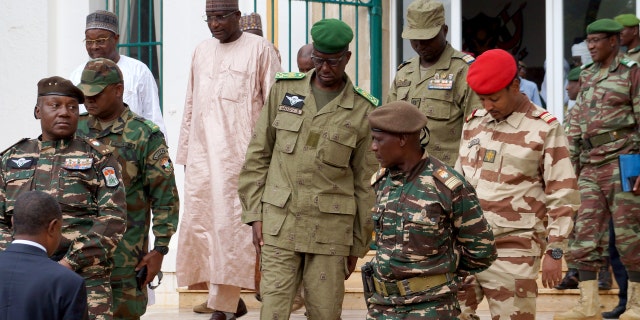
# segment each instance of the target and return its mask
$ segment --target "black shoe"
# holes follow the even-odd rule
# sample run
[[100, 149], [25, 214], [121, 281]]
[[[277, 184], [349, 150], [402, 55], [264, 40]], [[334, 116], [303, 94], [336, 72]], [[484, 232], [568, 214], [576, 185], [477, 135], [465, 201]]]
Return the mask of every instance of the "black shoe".
[[618, 319], [622, 313], [623, 314], [626, 310], [626, 307], [624, 306], [618, 305], [610, 311], [606, 312], [602, 312], [602, 317], [608, 319]]
[[565, 276], [561, 282], [561, 283], [554, 287], [558, 290], [572, 289], [576, 289], [578, 288], [579, 280], [579, 274], [577, 269], [569, 268], [565, 275]]
[[234, 314], [235, 317], [238, 318], [245, 315], [248, 311], [246, 306], [243, 300], [241, 299], [240, 298], [236, 312]]
[[609, 270], [608, 266], [606, 267], [601, 267], [598, 273], [598, 286], [599, 290], [610, 290], [612, 286], [612, 278], [611, 273]]

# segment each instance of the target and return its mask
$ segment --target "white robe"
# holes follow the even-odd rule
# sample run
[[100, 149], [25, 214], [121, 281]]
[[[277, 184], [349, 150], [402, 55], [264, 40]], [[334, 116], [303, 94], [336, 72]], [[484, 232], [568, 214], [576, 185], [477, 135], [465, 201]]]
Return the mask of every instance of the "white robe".
[[237, 192], [238, 175], [243, 164], [252, 130], [275, 79], [275, 73], [281, 70], [280, 63], [272, 45], [264, 38], [251, 34], [244, 33], [237, 41], [222, 44], [215, 38], [206, 40], [197, 46], [193, 55], [176, 160], [177, 164], [186, 165], [185, 183], [183, 196], [184, 210], [181, 218], [176, 266], [178, 285], [183, 286], [204, 282], [216, 285], [228, 285], [245, 288], [254, 288], [255, 250], [252, 243], [251, 227], [241, 222], [241, 207]]

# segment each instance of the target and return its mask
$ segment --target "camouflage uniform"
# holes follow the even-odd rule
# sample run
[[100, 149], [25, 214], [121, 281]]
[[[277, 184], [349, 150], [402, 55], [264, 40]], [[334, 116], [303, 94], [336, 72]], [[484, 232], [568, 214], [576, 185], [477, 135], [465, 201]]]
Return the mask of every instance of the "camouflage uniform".
[[393, 83], [388, 94], [387, 102], [402, 100], [409, 102], [417, 106], [429, 119], [427, 126], [430, 132], [430, 141], [426, 148], [430, 155], [443, 161], [449, 166], [453, 166], [458, 156], [460, 137], [464, 119], [475, 109], [480, 108], [480, 102], [478, 97], [468, 86], [466, 80], [468, 65], [474, 61], [473, 57], [453, 49], [448, 43], [438, 61], [424, 72], [420, 70], [420, 57], [415, 57], [399, 66]]
[[[239, 194], [243, 209], [242, 223], [263, 221], [262, 276], [260, 287], [263, 300], [261, 315], [289, 315], [292, 302], [303, 271], [301, 257], [314, 260], [315, 269], [304, 263], [305, 298], [310, 317], [316, 319], [336, 319], [340, 314], [343, 300], [346, 256], [362, 257], [367, 253], [372, 231], [370, 209], [373, 204], [373, 193], [369, 185], [369, 177], [375, 172], [377, 161], [369, 148], [371, 137], [366, 117], [378, 102], [353, 84], [345, 75], [346, 84], [339, 95], [321, 109], [317, 109], [310, 82], [312, 77], [301, 73], [279, 74], [257, 122], [248, 149], [245, 163], [239, 177]], [[278, 257], [290, 256], [286, 264], [279, 263]]]
[[569, 158], [567, 144], [562, 125], [549, 113], [532, 103], [523, 95], [518, 100], [513, 112], [505, 120], [497, 121], [484, 109], [476, 111], [468, 118], [464, 126], [459, 158], [456, 167], [476, 189], [484, 215], [493, 229], [499, 257], [489, 269], [476, 275], [477, 281], [467, 293], [461, 318], [469, 318], [481, 300], [486, 296], [493, 319], [506, 319], [518, 315], [525, 319], [535, 319], [537, 287], [536, 281], [540, 269], [541, 257], [547, 249], [563, 248], [573, 226], [573, 216], [579, 205], [579, 195], [576, 178]]
[[111, 273], [113, 253], [125, 230], [125, 193], [120, 172], [120, 165], [111, 153], [111, 148], [97, 141], [74, 138], [56, 141], [24, 140], [16, 144], [3, 153], [0, 165], [0, 203], [4, 218], [0, 223], [0, 231], [3, 240], [0, 244], [1, 249], [5, 249], [7, 242], [11, 240], [9, 224], [15, 200], [20, 193], [30, 190], [39, 190], [48, 193], [57, 198], [63, 212], [62, 243], [51, 258], [55, 260], [65, 259], [77, 273], [84, 277], [88, 294], [89, 314], [91, 319], [112, 319], [112, 297], [109, 279]]
[[94, 138], [113, 147], [122, 163], [124, 184], [126, 188], [127, 216], [127, 229], [114, 254], [115, 267], [111, 277], [114, 301], [114, 316], [120, 319], [137, 319], [146, 312], [147, 298], [147, 288], [137, 289], [135, 267], [147, 253], [149, 246], [148, 241], [151, 216], [153, 210], [154, 246], [168, 246], [171, 237], [175, 232], [178, 221], [179, 203], [173, 168], [163, 135], [155, 124], [136, 115], [127, 107], [111, 126], [104, 129], [96, 118], [86, 114], [81, 116], [78, 126], [78, 135]]
[[640, 62], [640, 46], [637, 46], [636, 48], [630, 49], [626, 52], [626, 55], [633, 60], [637, 62]]
[[571, 110], [567, 132], [572, 162], [579, 172], [579, 184], [582, 201], [576, 220], [575, 240], [570, 249], [570, 253], [576, 261], [580, 270], [597, 271], [602, 262], [601, 257], [607, 247], [609, 218], [613, 217], [616, 244], [621, 260], [629, 272], [640, 272], [640, 198], [632, 193], [621, 191], [618, 158], [618, 154], [640, 153], [640, 131], [638, 125], [640, 121], [640, 70], [637, 63], [623, 56], [617, 56], [606, 71], [601, 70], [598, 63], [590, 65], [582, 71], [580, 79], [581, 87], [576, 104]]
[[418, 288], [418, 292], [403, 294], [392, 294], [378, 291], [370, 298], [367, 319], [453, 319], [461, 312], [456, 298], [457, 286], [457, 275], [468, 275], [487, 269], [496, 258], [496, 250], [491, 229], [483, 215], [474, 190], [461, 175], [425, 152], [422, 159], [409, 174], [382, 169], [371, 179], [377, 198], [373, 211], [373, 217], [377, 249], [373, 264], [375, 282], [384, 283], [386, 287], [394, 288], [397, 281], [411, 281], [418, 278], [445, 275], [445, 281], [429, 287]]

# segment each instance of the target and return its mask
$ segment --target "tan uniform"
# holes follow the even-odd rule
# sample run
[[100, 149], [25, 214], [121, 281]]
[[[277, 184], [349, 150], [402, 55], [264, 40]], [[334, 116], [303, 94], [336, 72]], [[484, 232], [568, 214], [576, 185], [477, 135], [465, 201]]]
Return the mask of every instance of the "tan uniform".
[[[335, 319], [339, 314], [344, 292], [344, 256], [363, 257], [368, 250], [373, 227], [371, 217], [374, 195], [369, 185], [369, 178], [377, 167], [377, 162], [370, 149], [371, 137], [366, 116], [374, 109], [374, 103], [363, 96], [369, 96], [353, 85], [349, 79], [339, 95], [318, 111], [310, 85], [312, 73], [277, 74], [277, 78], [294, 77], [289, 80], [279, 80], [273, 86], [258, 120], [246, 154], [246, 160], [239, 177], [239, 194], [243, 209], [242, 222], [262, 221], [264, 245], [262, 252], [262, 278], [260, 286], [263, 299], [262, 315], [276, 313], [287, 316], [298, 284], [303, 278], [310, 317], [321, 319]], [[325, 260], [324, 269], [307, 265]], [[292, 256], [281, 263], [275, 261], [286, 256]]]
[[[492, 317], [509, 318], [516, 313], [535, 317], [537, 288], [536, 280], [540, 267], [540, 261], [545, 249], [561, 247], [573, 228], [573, 217], [580, 203], [577, 181], [569, 156], [567, 142], [562, 126], [551, 114], [530, 102], [523, 94], [514, 112], [502, 121], [497, 121], [484, 110], [475, 111], [464, 126], [460, 148], [460, 155], [455, 168], [475, 187], [485, 217], [492, 227], [498, 252], [498, 258], [489, 269], [476, 275], [475, 300], [467, 296], [466, 307], [472, 307], [482, 300], [483, 295], [488, 298]], [[464, 319], [465, 315], [465, 303], [461, 303]]]
[[420, 74], [420, 57], [415, 57], [399, 66], [397, 73], [388, 95], [387, 102], [399, 100], [404, 100], [417, 106], [429, 119], [427, 126], [430, 132], [430, 140], [426, 149], [430, 155], [443, 161], [449, 166], [453, 166], [458, 156], [458, 151], [463, 121], [474, 109], [481, 108], [479, 98], [468, 86], [466, 80], [468, 65], [474, 61], [473, 57], [453, 49], [448, 43], [438, 61], [432, 66], [427, 69], [424, 77]]

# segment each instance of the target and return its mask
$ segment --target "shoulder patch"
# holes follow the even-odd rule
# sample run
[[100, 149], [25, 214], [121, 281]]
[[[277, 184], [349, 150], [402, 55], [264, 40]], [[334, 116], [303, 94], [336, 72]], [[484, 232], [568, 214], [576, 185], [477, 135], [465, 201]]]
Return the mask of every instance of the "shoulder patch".
[[635, 62], [637, 61], [626, 58], [622, 58], [620, 62], [628, 67], [632, 67], [634, 65], [638, 65], [638, 62]]
[[305, 78], [306, 74], [301, 72], [277, 72], [275, 76], [275, 79], [278, 80], [284, 80], [297, 79], [301, 79]]
[[399, 66], [398, 64], [397, 71], [398, 71], [408, 64], [409, 64], [409, 61], [403, 61]]
[[370, 182], [372, 186], [383, 178], [387, 173], [387, 168], [380, 168], [377, 172], [372, 175]]
[[379, 104], [379, 100], [368, 92], [359, 87], [355, 86], [354, 87], [354, 91], [358, 93], [358, 94], [362, 96], [369, 101], [375, 106], [378, 106]]
[[462, 181], [448, 170], [444, 167], [440, 167], [434, 172], [433, 176], [438, 180], [441, 182], [451, 190], [455, 190], [457, 188], [462, 185]]
[[477, 117], [484, 117], [487, 113], [488, 112], [484, 109], [475, 109], [465, 120], [465, 122], [467, 122], [471, 121], [472, 118]]
[[0, 151], [0, 156], [7, 152], [10, 149], [19, 144], [20, 144], [25, 141], [30, 140], [29, 138], [22, 138], [17, 142], [7, 148], [1, 152]]
[[547, 123], [550, 124], [557, 120], [557, 118], [553, 115], [547, 111], [545, 111], [539, 114], [535, 113], [532, 115], [535, 116], [541, 119]]
[[475, 61], [475, 58], [472, 56], [468, 54], [464, 54], [462, 57], [462, 60], [466, 62], [468, 64], [470, 64]]
[[94, 138], [84, 138], [84, 141], [90, 145], [93, 148], [103, 155], [107, 155], [109, 154], [113, 151], [111, 147], [107, 145], [102, 143], [96, 139]]

